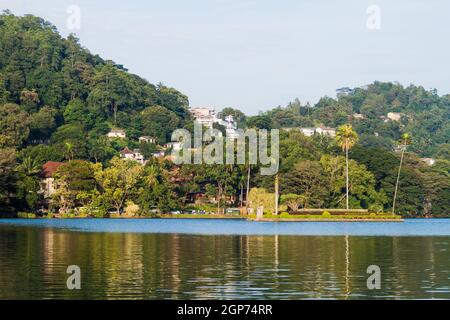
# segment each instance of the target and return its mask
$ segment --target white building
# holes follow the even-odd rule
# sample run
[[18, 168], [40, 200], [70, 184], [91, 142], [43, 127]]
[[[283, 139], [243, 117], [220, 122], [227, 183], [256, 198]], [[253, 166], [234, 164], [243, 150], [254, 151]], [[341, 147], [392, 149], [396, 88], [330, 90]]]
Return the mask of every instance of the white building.
[[145, 164], [145, 159], [143, 155], [141, 153], [139, 149], [130, 150], [128, 147], [125, 147], [120, 153], [120, 157], [123, 159], [133, 160], [138, 162], [142, 164]]
[[164, 147], [165, 149], [169, 149], [176, 150], [177, 151], [182, 149], [182, 143], [180, 142], [169, 142], [165, 144], [164, 143]]
[[335, 137], [336, 135], [336, 129], [328, 127], [322, 126], [318, 127], [309, 127], [299, 128], [299, 129], [304, 135], [309, 137], [315, 135], [315, 134], [327, 136], [331, 137]]
[[107, 135], [108, 138], [120, 138], [122, 139], [126, 138], [126, 134], [124, 130], [118, 129], [112, 129]]
[[148, 136], [142, 136], [138, 138], [139, 142], [144, 143], [156, 143], [156, 138]]
[[153, 153], [152, 156], [156, 158], [160, 158], [165, 156], [165, 152], [163, 151], [158, 151], [160, 152]]
[[217, 116], [215, 110], [209, 108], [203, 107], [198, 107], [196, 108], [192, 108], [190, 111], [196, 121], [209, 128], [213, 128], [213, 124], [219, 121], [220, 120]]
[[394, 121], [398, 122], [400, 121], [403, 114], [401, 113], [389, 112], [387, 115], [387, 119], [384, 121]]
[[315, 133], [321, 135], [325, 135], [331, 137], [335, 137], [336, 135], [336, 129], [328, 127], [323, 126], [316, 128], [316, 129]]
[[429, 166], [431, 166], [435, 164], [435, 159], [431, 158], [420, 158], [420, 160], [427, 164]]
[[239, 136], [237, 129], [237, 124], [234, 119], [232, 115], [225, 116], [225, 120], [221, 119], [217, 113], [213, 109], [202, 107], [199, 108], [195, 108], [191, 109], [191, 113], [194, 117], [195, 121], [209, 128], [213, 128], [213, 124], [216, 123], [225, 127], [226, 131], [226, 136], [232, 138], [238, 138]]
[[299, 129], [304, 135], [309, 137], [314, 135], [316, 130], [316, 128], [312, 127], [305, 127], [303, 128], [299, 128]]

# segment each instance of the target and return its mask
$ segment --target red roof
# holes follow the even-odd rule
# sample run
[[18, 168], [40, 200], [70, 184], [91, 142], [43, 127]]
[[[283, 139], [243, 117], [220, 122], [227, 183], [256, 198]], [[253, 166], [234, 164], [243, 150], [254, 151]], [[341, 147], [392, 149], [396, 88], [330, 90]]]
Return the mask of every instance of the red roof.
[[47, 162], [43, 165], [42, 176], [45, 178], [51, 178], [58, 168], [65, 163], [60, 162], [56, 162], [51, 161]]
[[125, 147], [121, 152], [120, 150], [120, 154], [124, 155], [127, 154], [134, 154], [133, 150], [132, 152], [128, 147]]

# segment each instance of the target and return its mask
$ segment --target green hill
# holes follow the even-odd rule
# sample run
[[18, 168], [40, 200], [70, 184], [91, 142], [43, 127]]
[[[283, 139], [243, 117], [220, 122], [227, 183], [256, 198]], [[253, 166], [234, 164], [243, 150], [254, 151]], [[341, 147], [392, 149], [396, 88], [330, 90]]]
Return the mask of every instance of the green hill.
[[[129, 137], [134, 139], [141, 135], [156, 136], [159, 143], [164, 143], [176, 127], [184, 126], [189, 117], [187, 111], [189, 102], [187, 97], [173, 88], [169, 88], [161, 84], [154, 85], [136, 75], [130, 73], [121, 65], [103, 59], [80, 46], [78, 39], [71, 35], [66, 39], [61, 37], [54, 26], [41, 18], [29, 15], [18, 17], [7, 12], [0, 16], [0, 106], [0, 125], [3, 144], [20, 149], [27, 154], [39, 155], [41, 160], [59, 160], [63, 158], [62, 145], [69, 141], [74, 147], [75, 157], [93, 160], [98, 159], [99, 139], [114, 127], [125, 129]], [[105, 156], [112, 151], [110, 146], [103, 146]], [[122, 146], [111, 146], [117, 149]]]

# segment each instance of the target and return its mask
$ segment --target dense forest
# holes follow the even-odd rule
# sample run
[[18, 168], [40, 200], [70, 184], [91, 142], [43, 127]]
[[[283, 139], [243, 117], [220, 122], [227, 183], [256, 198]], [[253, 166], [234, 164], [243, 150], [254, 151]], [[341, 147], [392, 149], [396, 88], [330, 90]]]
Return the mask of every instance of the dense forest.
[[[92, 54], [80, 45], [78, 39], [72, 35], [62, 39], [54, 25], [30, 14], [20, 18], [6, 11], [0, 19], [0, 211], [37, 211], [42, 203], [39, 187], [41, 166], [48, 161], [64, 162], [55, 177], [62, 187], [55, 193], [51, 206], [68, 212], [82, 206], [103, 215], [110, 208], [122, 209], [127, 207], [144, 214], [156, 209], [165, 212], [185, 207], [192, 195], [201, 193], [219, 207], [242, 205], [246, 187], [254, 192], [274, 192], [274, 177], [258, 175], [258, 168], [250, 168], [250, 180], [248, 166], [198, 165], [176, 166], [168, 160], [154, 159], [150, 155], [159, 147], [152, 143], [139, 144], [137, 138], [143, 135], [156, 137], [159, 145], [169, 141], [172, 131], [177, 128], [192, 128], [193, 120], [190, 114], [188, 97], [176, 90], [161, 84], [154, 85], [136, 75], [130, 73], [121, 65]], [[247, 116], [237, 109], [225, 108], [221, 115], [232, 114], [241, 128], [289, 128], [319, 126], [336, 127], [350, 123], [360, 138], [349, 154], [350, 200], [351, 208], [365, 208], [377, 213], [391, 209], [400, 156], [394, 151], [403, 133], [412, 133], [412, 140], [406, 152], [398, 196], [398, 212], [403, 215], [424, 216], [449, 214], [450, 204], [450, 95], [439, 96], [435, 90], [428, 91], [421, 87], [376, 82], [365, 87], [342, 90], [335, 99], [326, 96], [313, 106], [296, 100], [285, 107], [278, 107], [254, 116]], [[345, 160], [341, 149], [332, 138], [324, 136], [307, 137], [295, 129], [281, 132], [279, 183], [282, 203], [289, 207], [343, 208], [345, 191]], [[140, 147], [150, 160], [145, 166], [118, 159], [118, 153], [126, 146], [133, 148]], [[107, 139], [106, 134], [115, 127], [125, 130], [127, 139]], [[420, 157], [433, 157], [437, 161], [431, 166], [422, 161]], [[387, 118], [388, 113], [399, 114], [396, 120]]]
[[[422, 156], [450, 159], [450, 95], [439, 96], [435, 90], [428, 91], [421, 87], [412, 85], [406, 88], [399, 84], [391, 83], [376, 82], [363, 87], [351, 89], [345, 88], [338, 90], [337, 99], [327, 97], [321, 98], [319, 102], [313, 106], [308, 103], [304, 105], [297, 99], [285, 107], [278, 107], [255, 116], [247, 117], [238, 110], [228, 108], [224, 109], [224, 114], [234, 114], [243, 126], [247, 125], [263, 128], [306, 127], [323, 125], [331, 127], [337, 127], [346, 123], [351, 123], [360, 136], [360, 142], [363, 146], [378, 147], [392, 150], [403, 133], [414, 133], [413, 140], [410, 150]], [[399, 115], [398, 121], [392, 121], [387, 118], [388, 113], [395, 113]]]

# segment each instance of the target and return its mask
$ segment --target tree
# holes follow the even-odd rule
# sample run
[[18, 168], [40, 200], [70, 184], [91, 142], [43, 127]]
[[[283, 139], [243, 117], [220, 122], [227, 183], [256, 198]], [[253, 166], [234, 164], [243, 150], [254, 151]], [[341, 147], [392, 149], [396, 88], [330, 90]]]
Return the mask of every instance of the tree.
[[342, 149], [345, 153], [346, 163], [346, 208], [349, 209], [349, 172], [348, 168], [349, 156], [348, 158], [349, 150], [358, 142], [358, 135], [353, 129], [351, 125], [346, 124], [339, 127], [336, 134], [336, 142]]
[[393, 199], [392, 214], [395, 215], [395, 208], [397, 195], [400, 178], [401, 171], [405, 152], [407, 148], [408, 145], [411, 144], [411, 136], [406, 133], [402, 135], [402, 138], [399, 143], [399, 147], [401, 148], [401, 152], [400, 163], [395, 186], [395, 190]]
[[89, 162], [81, 160], [72, 160], [61, 165], [56, 172], [54, 176], [57, 187], [55, 194], [53, 196], [59, 206], [65, 211], [66, 211], [80, 204], [76, 201], [81, 199], [77, 196], [83, 193], [90, 193], [94, 191], [96, 187], [96, 181], [94, 175], [94, 166]]
[[100, 187], [101, 197], [102, 202], [106, 205], [108, 209], [112, 207], [116, 209], [118, 215], [120, 212], [127, 200], [132, 200], [131, 198], [136, 195], [137, 190], [136, 188], [142, 173], [143, 167], [134, 161], [120, 159], [115, 157], [111, 161], [111, 166], [102, 170], [97, 171], [95, 174], [96, 181]]
[[14, 195], [15, 185], [17, 180], [16, 169], [15, 171], [16, 161], [16, 153], [15, 149], [11, 148], [0, 148], [0, 209], [5, 210], [11, 210], [11, 201]]
[[0, 107], [0, 130], [1, 134], [9, 138], [8, 141], [10, 146], [21, 146], [26, 139], [28, 138], [30, 131], [29, 125], [30, 121], [29, 116], [26, 112], [22, 111], [18, 105], [12, 104], [5, 104]]
[[233, 118], [236, 122], [238, 127], [241, 128], [243, 128], [244, 127], [246, 122], [246, 118], [245, 114], [241, 111], [237, 109], [227, 107], [227, 108], [222, 109], [221, 113], [223, 118], [227, 117], [229, 115], [233, 116]]
[[353, 160], [349, 160], [348, 164], [349, 180], [347, 190], [347, 179], [345, 158], [341, 156], [335, 157], [324, 155], [320, 161], [325, 179], [324, 183], [327, 187], [329, 194], [320, 198], [326, 200], [326, 204], [332, 207], [348, 207], [341, 205], [342, 201], [347, 198], [347, 191], [348, 189], [349, 202], [353, 208], [360, 208], [373, 209], [376, 211], [381, 211], [387, 202], [385, 191], [381, 188], [378, 192], [375, 188], [376, 184], [374, 174], [366, 169], [364, 165], [359, 164]]
[[35, 112], [39, 103], [40, 102], [38, 93], [34, 90], [31, 90], [23, 89], [20, 95], [20, 102], [26, 112], [30, 113], [31, 112]]
[[180, 123], [179, 119], [175, 113], [161, 106], [153, 106], [143, 110], [141, 114], [143, 131], [144, 135], [152, 136], [156, 137], [158, 142], [162, 144], [170, 140], [172, 132], [179, 127]]
[[249, 207], [253, 209], [255, 213], [258, 207], [263, 207], [264, 213], [268, 214], [272, 214], [274, 212], [275, 208], [273, 198], [274, 198], [274, 194], [273, 193], [269, 193], [263, 188], [253, 188], [250, 190], [249, 199]]
[[324, 202], [329, 192], [327, 188], [327, 180], [323, 173], [324, 171], [319, 161], [304, 160], [298, 162], [293, 168], [282, 175], [281, 179], [282, 193], [285, 194], [297, 194], [302, 196], [303, 205], [306, 207], [310, 206], [315, 207], [320, 207]]
[[304, 206], [305, 200], [305, 199], [304, 195], [301, 195], [289, 193], [289, 194], [282, 195], [280, 199], [282, 204], [283, 204], [287, 205], [288, 209], [293, 212], [297, 212], [298, 211], [300, 207]]
[[46, 143], [50, 136], [56, 128], [57, 125], [56, 120], [58, 113], [57, 109], [46, 106], [44, 106], [37, 112], [30, 115], [30, 135], [28, 140], [32, 143]]

